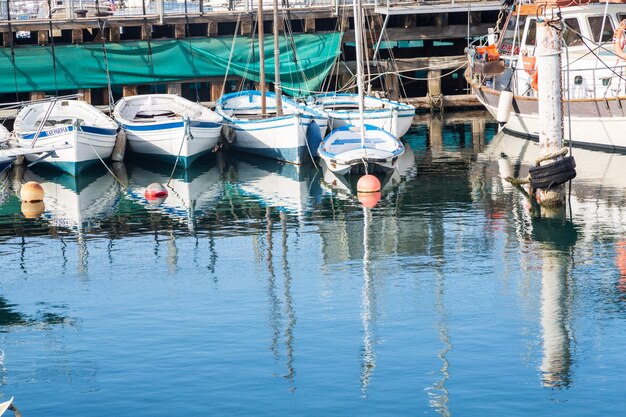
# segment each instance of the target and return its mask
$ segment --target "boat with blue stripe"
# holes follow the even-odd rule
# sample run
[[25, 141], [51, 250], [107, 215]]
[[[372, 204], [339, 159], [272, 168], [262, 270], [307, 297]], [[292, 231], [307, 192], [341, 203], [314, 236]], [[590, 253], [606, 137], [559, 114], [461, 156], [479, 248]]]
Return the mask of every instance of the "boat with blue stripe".
[[[77, 175], [88, 166], [110, 158], [116, 141], [118, 126], [109, 116], [84, 101], [54, 98], [45, 101], [32, 103], [22, 108], [15, 119], [14, 130], [17, 146], [28, 149], [39, 148], [54, 149], [54, 153], [40, 162], [51, 165], [72, 175]], [[25, 158], [30, 162], [39, 161], [42, 155], [32, 152], [26, 154]]]
[[300, 165], [312, 156], [327, 129], [327, 118], [318, 112], [307, 107], [285, 96], [281, 96], [282, 102], [282, 116], [277, 116], [276, 96], [274, 92], [266, 92], [266, 113], [261, 115], [261, 91], [246, 90], [239, 92], [223, 95], [216, 103], [216, 111], [223, 116], [231, 148], [238, 151], [261, 156]]
[[389, 173], [395, 169], [399, 158], [404, 152], [404, 147], [400, 140], [396, 138], [387, 131], [379, 127], [365, 124], [363, 133], [358, 125], [346, 125], [333, 130], [320, 144], [318, 152], [326, 167], [336, 174], [343, 175], [363, 173]]
[[116, 105], [114, 111], [114, 118], [125, 131], [130, 150], [135, 153], [164, 161], [175, 162], [179, 165], [186, 168], [198, 157], [213, 150], [219, 143], [222, 123], [222, 117], [204, 106], [173, 94], [148, 94], [122, 98]]

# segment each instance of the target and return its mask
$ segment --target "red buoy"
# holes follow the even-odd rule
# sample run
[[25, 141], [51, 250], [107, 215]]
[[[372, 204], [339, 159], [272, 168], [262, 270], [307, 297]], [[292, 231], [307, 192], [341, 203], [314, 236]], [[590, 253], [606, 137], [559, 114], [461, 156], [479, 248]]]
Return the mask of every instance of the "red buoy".
[[164, 199], [168, 196], [168, 192], [166, 188], [162, 184], [158, 183], [151, 183], [146, 189], [144, 195], [147, 200]]
[[381, 184], [378, 178], [373, 175], [370, 174], [362, 176], [358, 181], [357, 184], [357, 192], [362, 193], [374, 193], [381, 190]]
[[357, 195], [358, 200], [360, 201], [363, 207], [368, 208], [374, 208], [382, 197], [382, 193], [379, 191], [375, 192], [358, 192]]

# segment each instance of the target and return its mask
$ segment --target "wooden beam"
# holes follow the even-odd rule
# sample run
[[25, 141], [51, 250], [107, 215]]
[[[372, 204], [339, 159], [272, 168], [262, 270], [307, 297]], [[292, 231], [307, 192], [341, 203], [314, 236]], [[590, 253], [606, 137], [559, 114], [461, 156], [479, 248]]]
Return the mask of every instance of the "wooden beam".
[[10, 47], [11, 43], [11, 39], [12, 33], [8, 32], [4, 32], [2, 33], [3, 45], [5, 47]]
[[436, 26], [440, 28], [448, 25], [448, 13], [441, 13], [435, 15], [435, 22]]
[[[467, 25], [448, 25], [443, 27], [429, 26], [421, 26], [409, 28], [398, 27], [387, 28], [385, 39], [390, 41], [411, 40], [433, 40], [466, 39], [468, 30]], [[487, 33], [489, 28], [493, 26], [493, 24], [482, 23], [475, 26], [470, 26], [470, 36], [481, 36]], [[354, 42], [354, 30], [345, 31], [343, 42]]]

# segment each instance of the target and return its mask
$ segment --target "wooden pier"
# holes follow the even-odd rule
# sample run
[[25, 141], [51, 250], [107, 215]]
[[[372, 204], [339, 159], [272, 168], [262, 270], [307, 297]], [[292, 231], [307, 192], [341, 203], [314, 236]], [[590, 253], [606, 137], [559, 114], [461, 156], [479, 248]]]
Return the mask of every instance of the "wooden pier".
[[[413, 104], [422, 109], [462, 108], [480, 105], [470, 93], [462, 75], [465, 63], [464, 50], [469, 38], [483, 36], [496, 21], [501, 2], [473, 0], [461, 3], [433, 1], [370, 3], [365, 6], [367, 36], [371, 41], [367, 51], [370, 62], [370, 74], [374, 76], [382, 74], [389, 98], [405, 97]], [[198, 0], [172, 3], [163, 1], [137, 3], [113, 10], [110, 3], [96, 1], [96, 9], [77, 9], [78, 4], [68, 4], [56, 0], [60, 5], [55, 14], [21, 15], [12, 10], [0, 10], [0, 29], [3, 47], [17, 52], [21, 47], [35, 44], [48, 48], [61, 45], [96, 43], [123, 43], [127, 41], [210, 37], [233, 37], [236, 29], [239, 35], [250, 35], [253, 31], [256, 14], [252, 3], [241, 4], [233, 1], [218, 6]], [[352, 8], [349, 4], [309, 2], [294, 3], [280, 11], [292, 33], [313, 33], [344, 32], [341, 56], [347, 64], [338, 66], [330, 72], [336, 85], [351, 77], [354, 35], [352, 17]], [[220, 97], [224, 77], [200, 77], [162, 85], [163, 92], [176, 93], [192, 99], [189, 84], [202, 82], [201, 101], [210, 103]], [[83, 95], [84, 100], [96, 105], [108, 105], [109, 97], [107, 88], [72, 90]], [[121, 85], [113, 99], [139, 93], [150, 87], [145, 85]], [[22, 100], [40, 98], [51, 91], [17, 91]], [[264, 8], [263, 18], [266, 31], [271, 31], [273, 9], [268, 3]], [[15, 101], [15, 94], [0, 95], [0, 102]], [[177, 5], [176, 10], [172, 11], [172, 4]], [[384, 42], [386, 47], [377, 49]]]

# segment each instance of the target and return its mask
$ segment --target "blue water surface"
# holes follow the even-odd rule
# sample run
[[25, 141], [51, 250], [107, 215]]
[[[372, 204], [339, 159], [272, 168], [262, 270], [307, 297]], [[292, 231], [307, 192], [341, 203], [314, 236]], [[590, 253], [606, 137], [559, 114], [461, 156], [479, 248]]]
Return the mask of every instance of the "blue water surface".
[[[337, 178], [312, 166], [300, 168], [238, 155], [210, 155], [172, 178], [166, 201], [149, 203], [142, 194], [150, 182], [168, 183], [171, 166], [144, 161], [129, 161], [112, 169], [119, 181], [102, 168], [75, 179], [38, 166], [4, 172], [0, 186], [0, 401], [12, 397], [24, 416], [62, 415], [67, 416], [283, 416], [406, 416], [410, 415], [477, 416], [619, 416], [626, 406], [623, 348], [626, 344], [626, 243], [623, 177], [605, 177], [611, 166], [621, 169], [624, 156], [592, 153], [597, 169], [574, 180], [569, 205], [560, 215], [533, 212], [523, 194], [500, 179], [505, 164], [520, 176], [527, 167], [511, 149], [526, 149], [523, 139], [510, 138], [506, 150], [497, 148], [496, 125], [469, 119], [452, 125], [435, 120], [414, 127], [404, 139], [408, 151], [394, 176], [385, 179], [382, 197], [374, 209], [363, 208], [354, 191], [354, 179]], [[44, 207], [23, 206], [16, 194], [20, 182], [39, 181], [46, 191]]]

